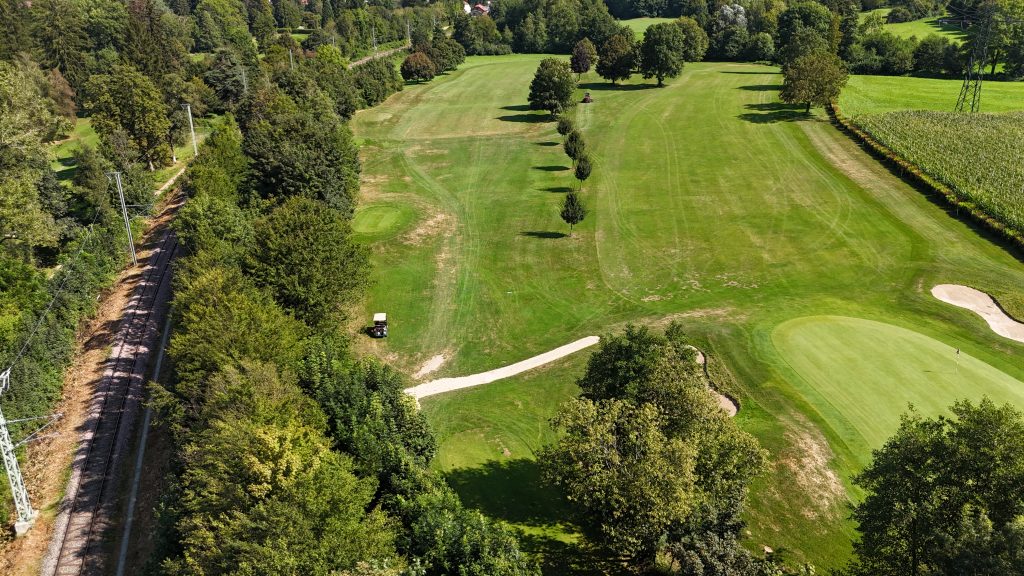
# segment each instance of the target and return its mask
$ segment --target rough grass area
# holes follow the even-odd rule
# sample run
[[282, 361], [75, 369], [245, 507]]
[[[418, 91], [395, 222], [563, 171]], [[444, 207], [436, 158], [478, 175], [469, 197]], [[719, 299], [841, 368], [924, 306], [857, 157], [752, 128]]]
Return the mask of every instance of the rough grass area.
[[[844, 115], [851, 118], [858, 115], [903, 110], [920, 110], [953, 111], [963, 80], [904, 77], [855, 75], [850, 77], [847, 85], [842, 92], [838, 102]], [[983, 112], [1003, 112], [1024, 110], [1024, 82], [998, 82], [986, 80], [983, 84], [982, 108]]]
[[[398, 93], [353, 120], [363, 159], [362, 207], [404, 205], [415, 217], [406, 225], [384, 213], [356, 216], [357, 228], [389, 230], [370, 244], [373, 256], [369, 293], [358, 315], [367, 324], [373, 312], [388, 312], [392, 327], [388, 340], [356, 339], [356, 349], [385, 358], [413, 374], [426, 360], [442, 353], [448, 359], [430, 378], [470, 374], [506, 365], [586, 336], [621, 329], [627, 321], [658, 327], [675, 318], [712, 360], [743, 405], [736, 420], [771, 452], [772, 467], [754, 486], [747, 515], [750, 546], [788, 550], [815, 563], [821, 573], [846, 561], [853, 533], [848, 504], [860, 496], [848, 484], [869, 456], [870, 445], [841, 394], [861, 383], [829, 376], [848, 369], [872, 379], [864, 394], [887, 385], [891, 395], [873, 438], [890, 433], [905, 403], [932, 389], [930, 411], [988, 389], [995, 400], [1019, 402], [1019, 394], [982, 382], [951, 386], [942, 376], [920, 370], [936, 350], [959, 348], [979, 365], [968, 374], [1024, 381], [1024, 347], [993, 334], [976, 315], [933, 299], [928, 290], [939, 282], [971, 285], [999, 296], [1022, 294], [1024, 263], [891, 174], [824, 118], [777, 101], [781, 78], [774, 67], [724, 63], [688, 64], [682, 76], [662, 88], [638, 78], [614, 88], [591, 74], [583, 77], [578, 96], [589, 90], [596, 101], [573, 109], [595, 167], [581, 194], [591, 213], [572, 235], [557, 213], [564, 192], [577, 185], [549, 115], [527, 109], [529, 81], [543, 55], [471, 57], [460, 70]], [[538, 483], [532, 454], [552, 438], [547, 422], [562, 401], [572, 396], [586, 360], [585, 352], [544, 369], [489, 385], [425, 399], [422, 405], [442, 443], [435, 466], [446, 473], [466, 501], [527, 530], [530, 549], [543, 553], [548, 574], [576, 574], [585, 561], [558, 567], [547, 559], [586, 557], [556, 496]], [[777, 327], [797, 318], [819, 316], [858, 318], [886, 325], [830, 347], [809, 345], [819, 356], [819, 376], [793, 368], [790, 348], [776, 342]], [[880, 348], [871, 338], [906, 332], [922, 337], [903, 372], [870, 361]]]
[[647, 28], [655, 24], [666, 22], [670, 22], [675, 19], [671, 18], [649, 17], [651, 18], [637, 18], [619, 21], [619, 25], [624, 25], [628, 27], [635, 33], [638, 40], [642, 39]]
[[961, 197], [977, 205], [988, 214], [1024, 234], [1024, 150], [1024, 113], [1002, 114], [960, 114], [952, 112], [902, 111], [855, 117], [854, 121], [874, 138], [919, 167], [927, 174], [949, 186]]
[[[935, 34], [948, 37], [955, 42], [963, 42], [966, 38], [966, 32], [958, 26], [940, 22], [941, 17], [935, 16], [908, 22], [885, 24], [883, 29], [902, 38], [916, 37], [920, 40], [930, 35]], [[880, 13], [884, 19], [892, 8], [880, 8], [875, 10], [860, 13], [860, 19], [862, 23], [871, 13]]]
[[[78, 118], [71, 134], [66, 139], [53, 143], [50, 148], [51, 156], [51, 166], [60, 181], [70, 181], [74, 176], [76, 165], [73, 157], [76, 150], [85, 147], [98, 147], [100, 143], [98, 134], [92, 127], [90, 118]], [[178, 162], [169, 166], [157, 169], [152, 174], [155, 188], [166, 182], [181, 169], [194, 156], [190, 135], [186, 134], [185, 142], [174, 146]], [[223, 116], [215, 115], [208, 118], [195, 118], [196, 141], [201, 142], [223, 121]]]

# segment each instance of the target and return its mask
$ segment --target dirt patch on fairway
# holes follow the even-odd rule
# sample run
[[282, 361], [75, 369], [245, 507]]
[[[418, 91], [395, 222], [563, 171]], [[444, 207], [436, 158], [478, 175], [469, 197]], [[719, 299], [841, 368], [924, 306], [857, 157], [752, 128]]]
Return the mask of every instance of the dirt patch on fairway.
[[449, 354], [446, 352], [434, 356], [422, 364], [416, 373], [413, 378], [418, 380], [437, 370], [448, 360]]
[[809, 520], [837, 514], [837, 506], [846, 496], [846, 492], [838, 476], [829, 465], [834, 456], [823, 435], [807, 422], [803, 422], [800, 429], [786, 431], [785, 436], [791, 447], [779, 457], [779, 465], [785, 468], [807, 496], [803, 501], [807, 504], [800, 512]]
[[422, 221], [418, 226], [403, 236], [401, 241], [405, 244], [419, 246], [428, 240], [439, 235], [443, 232], [447, 231], [453, 228], [453, 218], [442, 212], [435, 212]]
[[966, 286], [949, 284], [941, 284], [932, 288], [931, 292], [934, 297], [949, 304], [970, 310], [982, 317], [996, 334], [1015, 341], [1024, 343], [1024, 324], [1013, 319], [988, 294]]

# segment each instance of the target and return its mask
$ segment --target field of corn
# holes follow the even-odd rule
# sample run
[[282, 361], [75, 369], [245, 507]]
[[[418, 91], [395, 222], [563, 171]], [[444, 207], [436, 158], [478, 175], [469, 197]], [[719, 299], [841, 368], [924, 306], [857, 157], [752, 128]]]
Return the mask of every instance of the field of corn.
[[973, 204], [1011, 229], [1024, 233], [1024, 127], [1024, 113], [984, 114], [965, 114], [931, 111], [899, 111], [872, 115], [862, 115], [853, 119], [862, 129], [901, 157], [919, 167], [923, 172], [953, 189], [960, 199]]

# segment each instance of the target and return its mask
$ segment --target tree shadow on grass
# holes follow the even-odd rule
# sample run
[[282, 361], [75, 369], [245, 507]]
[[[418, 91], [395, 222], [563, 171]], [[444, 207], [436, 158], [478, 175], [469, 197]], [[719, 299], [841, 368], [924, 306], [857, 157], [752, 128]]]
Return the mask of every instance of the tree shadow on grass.
[[523, 104], [521, 105], [513, 105], [503, 106], [499, 109], [511, 111], [527, 112], [532, 110], [528, 104]]
[[606, 83], [592, 82], [592, 83], [579, 84], [579, 88], [585, 91], [624, 91], [643, 90], [658, 87], [656, 83], [634, 84], [618, 84], [614, 85], [610, 83]]
[[560, 492], [542, 483], [538, 462], [525, 458], [492, 460], [472, 468], [460, 468], [445, 473], [446, 480], [459, 495], [465, 505], [479, 510], [488, 516], [514, 523], [540, 527], [556, 527], [561, 524], [566, 524], [572, 512]]
[[565, 186], [553, 186], [551, 187], [547, 187], [540, 190], [553, 193], [567, 193], [573, 190], [571, 187]]
[[534, 166], [533, 169], [549, 172], [559, 172], [571, 170], [568, 166], [556, 165], [548, 165], [546, 166]]
[[737, 88], [741, 90], [752, 91], [764, 92], [773, 91], [780, 91], [784, 87], [779, 84], [760, 84], [756, 85], [751, 85], [741, 86]]
[[765, 103], [749, 104], [745, 105], [745, 109], [757, 111], [737, 115], [738, 118], [754, 123], [760, 124], [803, 120], [811, 118], [805, 111], [805, 106], [773, 102], [775, 103]]
[[723, 70], [718, 72], [723, 74], [744, 75], [764, 75], [776, 73], [777, 72], [765, 71], [737, 71]]
[[635, 574], [625, 569], [621, 564], [610, 560], [592, 547], [584, 543], [574, 543], [566, 542], [540, 534], [519, 533], [518, 538], [522, 549], [539, 560], [543, 574], [553, 574], [569, 576], [605, 576], [611, 574]]
[[542, 114], [516, 114], [500, 116], [495, 118], [502, 121], [521, 123], [541, 123], [551, 121], [551, 115], [546, 113]]
[[543, 142], [537, 142], [536, 145], [545, 147], [549, 147], [558, 146], [559, 144], [558, 142], [554, 141], [545, 141]]
[[520, 236], [545, 239], [552, 239], [563, 238], [567, 236], [565, 233], [549, 231], [525, 231], [520, 233]]

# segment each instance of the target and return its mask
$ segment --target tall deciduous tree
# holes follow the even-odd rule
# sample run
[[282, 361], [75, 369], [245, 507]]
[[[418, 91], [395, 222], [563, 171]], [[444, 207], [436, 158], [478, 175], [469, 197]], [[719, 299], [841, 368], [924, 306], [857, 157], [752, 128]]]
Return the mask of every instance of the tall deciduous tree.
[[574, 191], [571, 191], [564, 197], [560, 212], [561, 217], [570, 227], [570, 237], [572, 234], [573, 227], [583, 221], [587, 214], [587, 210], [578, 194]]
[[353, 209], [353, 200], [358, 188], [359, 161], [349, 128], [329, 111], [316, 115], [298, 106], [287, 96], [275, 90], [270, 90], [265, 94], [254, 95], [252, 109], [246, 111], [244, 150], [251, 159], [258, 189], [264, 197], [278, 199], [295, 195], [321, 200], [331, 207], [350, 215]]
[[334, 329], [343, 317], [343, 305], [352, 301], [358, 290], [363, 284], [368, 261], [365, 249], [351, 240], [351, 231], [347, 215], [308, 198], [291, 197], [255, 225], [254, 248], [248, 265], [249, 273], [257, 283], [270, 289], [279, 303], [309, 325], [329, 330]]
[[690, 17], [686, 16], [682, 16], [673, 22], [680, 28], [684, 38], [682, 57], [685, 62], [697, 62], [703, 60], [709, 46], [709, 39], [707, 34], [697, 21]]
[[976, 405], [966, 401], [953, 404], [951, 417], [928, 419], [913, 411], [903, 417], [898, 431], [874, 454], [872, 463], [854, 480], [868, 495], [853, 511], [862, 536], [855, 546], [857, 558], [849, 572], [859, 575], [994, 574], [1017, 574], [1024, 568], [1020, 550], [1024, 537], [1024, 495], [1019, 488], [1024, 485], [1024, 414], [1010, 405], [998, 406], [986, 398]]
[[428, 56], [422, 52], [414, 52], [405, 58], [401, 65], [400, 71], [403, 78], [407, 81], [415, 81], [420, 82], [430, 80], [436, 75], [437, 70], [434, 64]]
[[583, 182], [591, 176], [592, 164], [589, 156], [583, 153], [576, 161], [574, 173], [575, 178], [580, 181], [581, 188]]
[[530, 85], [529, 101], [531, 109], [538, 110], [548, 110], [554, 115], [571, 106], [573, 93], [577, 86], [568, 62], [555, 58], [545, 58], [540, 64]]
[[682, 71], [684, 63], [683, 58], [685, 47], [685, 39], [679, 26], [673, 23], [660, 23], [649, 27], [640, 46], [640, 68], [644, 78], [657, 77], [658, 86], [662, 86], [665, 78], [672, 78], [678, 76]]
[[574, 46], [570, 61], [572, 71], [576, 73], [578, 77], [590, 71], [590, 70], [596, 62], [598, 57], [596, 49], [594, 45], [589, 38], [583, 38]]
[[844, 64], [835, 54], [822, 50], [809, 54], [799, 57], [786, 67], [784, 73], [784, 83], [780, 96], [783, 101], [791, 104], [806, 103], [806, 110], [809, 114], [812, 105], [826, 105], [838, 96], [849, 77]]
[[637, 54], [636, 47], [631, 35], [625, 31], [621, 32], [611, 37], [600, 49], [596, 70], [599, 75], [609, 81], [614, 85], [619, 81], [628, 79], [636, 68], [637, 60]]
[[649, 404], [638, 406], [626, 401], [614, 400], [595, 402], [585, 399], [574, 399], [563, 407], [552, 423], [562, 435], [557, 446], [546, 448], [539, 457], [546, 480], [561, 487], [570, 501], [579, 506], [584, 513], [583, 522], [589, 533], [614, 553], [646, 565], [652, 564], [660, 538], [672, 523], [682, 521], [694, 506], [695, 448], [680, 440], [666, 437], [662, 431], [661, 417], [656, 407]]
[[102, 137], [112, 136], [118, 130], [123, 130], [153, 171], [156, 164], [161, 164], [169, 157], [168, 138], [170, 123], [162, 94], [150, 79], [131, 66], [118, 66], [109, 74], [91, 76], [86, 87], [91, 99], [85, 105], [93, 116], [93, 125]]

